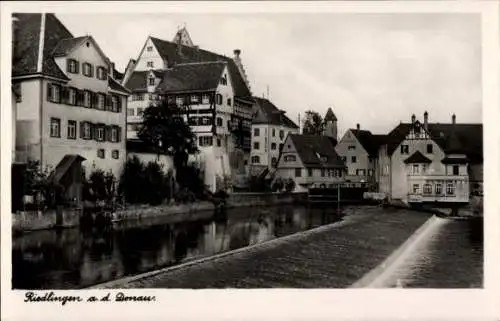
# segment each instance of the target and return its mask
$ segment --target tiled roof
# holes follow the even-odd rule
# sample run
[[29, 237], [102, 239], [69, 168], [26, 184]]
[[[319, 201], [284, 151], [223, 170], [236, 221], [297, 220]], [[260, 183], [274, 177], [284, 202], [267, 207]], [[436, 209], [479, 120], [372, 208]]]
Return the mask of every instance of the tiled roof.
[[374, 157], [378, 155], [378, 150], [381, 145], [385, 142], [386, 135], [375, 135], [370, 132], [366, 130], [350, 129], [350, 130], [356, 137], [365, 150], [367, 151], [370, 157]]
[[228, 65], [228, 69], [232, 80], [235, 96], [242, 98], [251, 98], [251, 94], [242, 77], [233, 59], [228, 57], [194, 47], [181, 46], [181, 50], [178, 50], [178, 46], [176, 43], [163, 40], [157, 38], [151, 37], [153, 43], [162, 57], [167, 60], [168, 64], [171, 65], [182, 63], [201, 62], [226, 61]]
[[226, 62], [204, 62], [200, 63], [177, 64], [163, 73], [163, 78], [158, 88], [159, 91], [165, 93], [172, 93], [209, 90], [215, 90], [219, 83], [223, 71], [226, 65]]
[[299, 127], [270, 101], [268, 99], [256, 97], [253, 98], [256, 104], [257, 112], [255, 117], [252, 122], [255, 124], [267, 124], [283, 126], [290, 128], [298, 129]]
[[68, 172], [72, 165], [78, 162], [81, 162], [86, 160], [85, 158], [79, 155], [75, 154], [66, 154], [62, 159], [57, 165], [55, 169], [51, 172], [48, 178], [48, 180], [54, 183], [58, 184], [61, 180]]
[[[317, 168], [344, 168], [345, 164], [344, 162], [335, 151], [336, 140], [327, 136], [309, 135], [289, 134], [288, 136], [293, 143], [301, 160], [305, 167], [310, 168], [310, 167]], [[320, 157], [326, 157], [326, 161], [322, 161]]]
[[329, 107], [325, 116], [324, 121], [337, 121], [337, 118], [334, 113], [332, 109], [330, 108]]
[[118, 81], [121, 81], [123, 79], [124, 75], [124, 74], [120, 72], [115, 69], [113, 71], [113, 78]]
[[406, 159], [403, 161], [407, 164], [422, 163], [432, 163], [432, 160], [431, 160], [425, 156], [419, 151], [417, 151], [414, 153]]
[[[482, 124], [470, 124], [456, 123], [455, 125], [451, 124], [429, 123], [427, 128], [432, 139], [443, 149], [445, 153], [460, 152], [465, 154], [473, 162], [480, 162], [483, 158], [483, 135]], [[407, 123], [401, 123], [388, 134], [386, 140], [389, 156], [393, 153], [397, 147], [404, 139], [410, 130], [411, 124]], [[455, 130], [455, 134], [453, 134], [453, 130]]]
[[131, 94], [131, 91], [123, 86], [117, 81], [110, 77], [108, 77], [108, 85], [111, 89]]
[[68, 54], [70, 52], [76, 47], [83, 43], [88, 37], [89, 36], [84, 36], [80, 37], [66, 39], [62, 39], [53, 50], [52, 55], [55, 57], [64, 56]]
[[125, 85], [125, 87], [134, 92], [146, 92], [147, 90], [147, 80], [146, 78], [149, 71], [134, 71], [130, 76]]
[[[17, 22], [14, 23], [14, 47], [12, 65], [12, 77], [36, 74], [39, 53], [40, 31], [42, 14], [13, 14], [13, 17], [17, 18]], [[66, 80], [68, 79], [55, 62], [51, 54], [61, 40], [66, 39], [73, 38], [73, 36], [56, 17], [54, 14], [46, 14], [43, 55], [42, 74]]]

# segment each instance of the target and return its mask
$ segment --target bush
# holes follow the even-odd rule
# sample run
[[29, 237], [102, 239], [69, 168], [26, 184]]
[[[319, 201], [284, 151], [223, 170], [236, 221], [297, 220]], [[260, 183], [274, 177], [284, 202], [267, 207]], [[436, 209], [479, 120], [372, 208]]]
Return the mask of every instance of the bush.
[[272, 191], [274, 192], [278, 192], [282, 190], [283, 190], [285, 184], [283, 180], [279, 176], [278, 179], [277, 177], [273, 183], [272, 187]]
[[286, 181], [285, 186], [285, 188], [286, 192], [291, 192], [295, 189], [296, 185], [295, 181], [291, 178], [290, 178]]
[[206, 193], [206, 187], [200, 169], [199, 169], [192, 165], [188, 165], [184, 167], [177, 169], [177, 181], [182, 188], [192, 192], [196, 197], [200, 198], [204, 198]]
[[120, 181], [118, 191], [119, 194], [123, 196], [126, 201], [133, 204], [143, 203], [145, 200], [145, 191], [144, 191], [146, 183], [144, 173], [145, 167], [138, 157], [134, 156], [126, 161], [124, 168], [120, 177]]
[[249, 191], [252, 192], [268, 192], [272, 190], [269, 181], [265, 179], [261, 179], [259, 176], [255, 175], [251, 175], [248, 179], [248, 183]]
[[165, 182], [164, 178], [164, 174], [159, 164], [155, 162], [149, 162], [144, 169], [145, 190], [144, 191], [145, 201], [151, 205], [156, 205], [161, 204], [163, 200], [165, 195], [163, 190]]

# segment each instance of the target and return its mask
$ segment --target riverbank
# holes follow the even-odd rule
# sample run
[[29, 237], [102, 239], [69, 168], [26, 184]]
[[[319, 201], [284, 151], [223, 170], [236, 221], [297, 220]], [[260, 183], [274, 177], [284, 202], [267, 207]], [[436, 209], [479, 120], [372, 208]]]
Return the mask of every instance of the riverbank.
[[[113, 222], [133, 221], [158, 217], [164, 217], [174, 215], [189, 215], [200, 212], [208, 211], [212, 211], [216, 208], [212, 202], [204, 201], [185, 204], [166, 204], [157, 206], [145, 205], [129, 205], [125, 208], [117, 211], [113, 214]], [[81, 211], [74, 209], [63, 209], [62, 224], [58, 225], [55, 210], [43, 212], [39, 211], [28, 211], [12, 214], [12, 231], [18, 233], [23, 232], [57, 228], [58, 227], [69, 228], [78, 226], [80, 223]], [[226, 202], [226, 208], [269, 206], [302, 203], [306, 200], [306, 194], [290, 193], [234, 193], [230, 194]]]

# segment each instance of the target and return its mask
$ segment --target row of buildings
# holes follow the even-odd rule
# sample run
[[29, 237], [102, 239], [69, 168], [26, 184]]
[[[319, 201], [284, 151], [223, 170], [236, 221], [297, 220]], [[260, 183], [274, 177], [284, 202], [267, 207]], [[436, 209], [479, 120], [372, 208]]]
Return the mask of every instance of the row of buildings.
[[325, 130], [322, 136], [302, 135], [298, 125], [268, 99], [253, 96], [240, 56], [242, 51], [235, 49], [231, 58], [195, 46], [186, 28], [180, 29], [171, 42], [148, 36], [136, 59], [131, 59], [123, 73], [117, 71], [111, 59], [107, 57], [92, 36], [75, 37], [53, 14], [15, 14], [13, 24], [12, 100], [13, 122], [13, 162], [25, 162], [29, 159], [38, 160], [51, 171], [60, 172], [56, 177], [64, 177], [72, 162], [83, 161], [84, 167], [95, 167], [119, 175], [127, 158], [136, 155], [144, 161], [159, 161], [167, 169], [172, 167], [172, 160], [140, 140], [137, 135], [144, 109], [161, 101], [183, 108], [184, 118], [195, 134], [200, 152], [189, 160], [201, 169], [207, 186], [214, 192], [218, 187], [219, 178], [228, 178], [236, 185], [244, 185], [246, 177], [267, 171], [278, 177], [295, 179], [298, 191], [337, 183], [368, 184], [373, 190], [386, 193], [393, 198], [408, 200], [456, 199], [470, 193], [470, 183], [479, 184], [482, 180], [482, 126], [474, 124], [457, 124], [454, 118], [450, 124], [430, 124], [426, 114], [422, 123], [413, 117], [410, 123], [402, 123], [388, 134], [376, 135], [359, 127], [348, 130], [339, 141], [337, 131], [337, 118], [330, 108], [325, 116]]

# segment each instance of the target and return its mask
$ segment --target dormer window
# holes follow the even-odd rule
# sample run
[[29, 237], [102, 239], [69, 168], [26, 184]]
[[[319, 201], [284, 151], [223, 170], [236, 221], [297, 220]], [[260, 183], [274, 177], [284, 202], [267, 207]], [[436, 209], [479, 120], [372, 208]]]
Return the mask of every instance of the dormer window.
[[78, 61], [77, 61], [73, 59], [68, 59], [67, 62], [67, 71], [70, 73], [77, 74], [79, 71], [79, 65]]
[[154, 86], [155, 84], [155, 78], [154, 77], [150, 77], [149, 80], [149, 86]]
[[148, 61], [147, 63], [147, 67], [152, 68], [154, 67], [154, 65], [153, 61]]
[[227, 77], [224, 73], [224, 76], [221, 78], [220, 83], [223, 85], [227, 85]]

